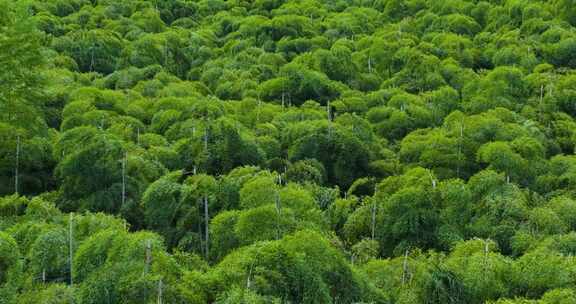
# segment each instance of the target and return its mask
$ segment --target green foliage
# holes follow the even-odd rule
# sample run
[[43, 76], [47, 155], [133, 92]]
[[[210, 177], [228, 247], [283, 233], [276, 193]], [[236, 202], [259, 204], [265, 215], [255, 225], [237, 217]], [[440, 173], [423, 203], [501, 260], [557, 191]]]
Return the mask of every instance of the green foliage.
[[298, 139], [290, 149], [289, 152], [290, 159], [295, 160], [303, 160], [309, 158], [314, 158], [321, 162], [326, 171], [328, 182], [346, 188], [352, 184], [358, 177], [365, 175], [368, 171], [368, 163], [370, 159], [370, 153], [363, 143], [356, 137], [349, 133], [328, 127], [317, 130], [317, 132]]
[[0, 237], [0, 267], [2, 276], [0, 278], [0, 290], [4, 289], [7, 284], [15, 282], [19, 278], [16, 276], [20, 275], [21, 268], [20, 261], [20, 252], [18, 246], [16, 242], [11, 236], [1, 232]]
[[45, 80], [43, 76], [42, 68], [45, 61], [42, 55], [43, 51], [40, 40], [42, 36], [33, 26], [29, 19], [22, 15], [21, 8], [13, 5], [8, 1], [1, 1], [0, 6], [1, 13], [0, 30], [0, 70], [5, 71], [0, 74], [0, 114], [0, 122], [12, 125], [19, 129], [24, 129], [33, 134], [46, 133], [44, 117], [41, 109], [44, 105], [44, 89]]
[[74, 59], [77, 64], [80, 71], [85, 72], [91, 72], [110, 73], [115, 70], [119, 56], [122, 50], [122, 39], [115, 33], [110, 31], [94, 29], [87, 31], [76, 31], [64, 36], [60, 37], [54, 41], [54, 49]]
[[576, 101], [575, 50], [576, 3], [571, 0], [538, 1], [398, 0], [170, 0], [41, 0], [0, 1], [0, 304], [31, 303], [516, 303], [575, 303], [576, 205]]

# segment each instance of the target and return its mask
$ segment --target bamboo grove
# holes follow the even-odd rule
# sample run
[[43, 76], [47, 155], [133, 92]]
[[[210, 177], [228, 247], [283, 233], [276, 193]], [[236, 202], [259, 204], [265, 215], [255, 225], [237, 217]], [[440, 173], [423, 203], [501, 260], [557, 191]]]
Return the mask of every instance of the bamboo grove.
[[0, 0], [0, 304], [107, 303], [369, 303], [576, 304], [576, 2], [570, 0], [101, 0]]

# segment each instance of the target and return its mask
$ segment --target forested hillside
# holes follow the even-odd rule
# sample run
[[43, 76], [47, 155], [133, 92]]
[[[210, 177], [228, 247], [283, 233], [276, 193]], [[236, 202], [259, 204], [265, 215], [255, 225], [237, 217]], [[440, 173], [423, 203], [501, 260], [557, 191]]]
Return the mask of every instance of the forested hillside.
[[91, 0], [0, 0], [0, 304], [113, 303], [270, 303], [575, 304], [576, 298], [576, 1], [572, 0]]

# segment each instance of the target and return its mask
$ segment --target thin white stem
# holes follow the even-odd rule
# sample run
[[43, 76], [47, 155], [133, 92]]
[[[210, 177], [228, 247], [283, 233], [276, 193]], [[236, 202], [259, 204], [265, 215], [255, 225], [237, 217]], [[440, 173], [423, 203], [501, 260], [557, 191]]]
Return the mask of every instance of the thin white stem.
[[19, 168], [20, 148], [20, 137], [18, 134], [17, 138], [16, 151], [15, 171], [15, 193], [18, 194], [19, 192]]

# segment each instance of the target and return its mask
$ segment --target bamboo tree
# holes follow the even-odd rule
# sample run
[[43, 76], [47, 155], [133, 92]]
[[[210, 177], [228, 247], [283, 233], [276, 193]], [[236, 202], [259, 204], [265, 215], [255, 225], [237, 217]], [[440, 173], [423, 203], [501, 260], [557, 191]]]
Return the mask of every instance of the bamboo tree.
[[542, 84], [540, 88], [539, 104], [540, 108], [540, 117], [542, 113], [542, 105], [544, 94], [544, 85]]
[[327, 104], [327, 110], [328, 128], [328, 136], [331, 137], [332, 135], [332, 119], [331, 114], [330, 101], [328, 101]]
[[167, 70], [168, 64], [168, 42], [166, 37], [164, 40], [164, 66]]
[[457, 159], [458, 157], [457, 164], [457, 175], [458, 179], [460, 177], [461, 165], [462, 148], [463, 142], [463, 136], [464, 126], [462, 121], [460, 124], [460, 133], [458, 143], [458, 150]]
[[403, 263], [402, 280], [402, 285], [405, 285], [408, 278], [408, 250], [406, 250], [405, 253]]
[[278, 230], [278, 240], [282, 235], [282, 230], [280, 220], [281, 220], [282, 212], [281, 198], [280, 195], [279, 188], [282, 187], [283, 180], [281, 174], [278, 174], [278, 178], [277, 180], [278, 184], [278, 188], [276, 188], [275, 195], [275, 205], [278, 216], [277, 224]]
[[203, 141], [204, 154], [205, 158], [203, 162], [205, 171], [206, 173], [209, 169], [210, 162], [209, 159], [210, 159], [209, 154], [210, 156], [209, 147], [209, 128], [207, 122], [205, 126], [202, 142]]
[[488, 240], [484, 240], [484, 262], [487, 263], [489, 249], [489, 245]]
[[148, 273], [149, 271], [152, 259], [152, 247], [151, 240], [148, 239], [146, 242], [146, 250], [145, 269], [145, 273]]
[[375, 238], [375, 233], [376, 215], [376, 209], [377, 207], [375, 202], [373, 200], [372, 204], [371, 217], [371, 239], [374, 240]]
[[207, 153], [208, 151], [208, 128], [206, 125], [204, 136], [203, 138], [204, 142], [204, 148]]
[[127, 152], [125, 152], [124, 155], [122, 162], [122, 206], [124, 206], [126, 201], [126, 176], [127, 158]]
[[206, 259], [208, 259], [209, 253], [209, 214], [208, 203], [208, 199], [206, 195], [205, 194], [203, 198], [204, 212], [205, 234], [205, 255]]
[[431, 184], [433, 189], [437, 189], [436, 188], [437, 183], [434, 177], [431, 172], [428, 172], [429, 176], [430, 176]]
[[69, 216], [69, 268], [70, 276], [69, 281], [71, 287], [73, 284], [73, 213], [70, 213]]
[[92, 72], [95, 62], [95, 56], [94, 52], [95, 44], [93, 43], [91, 48], [90, 49], [91, 57], [90, 61], [89, 72]]
[[158, 282], [158, 291], [157, 304], [162, 304], [163, 302], [163, 281], [161, 278]]
[[17, 135], [16, 153], [15, 170], [15, 193], [18, 194], [19, 192], [19, 168], [20, 148], [20, 135]]
[[368, 58], [368, 72], [371, 73], [372, 73], [372, 59], [370, 55]]
[[260, 117], [261, 107], [262, 102], [259, 95], [258, 96], [258, 100], [256, 116], [256, 122], [258, 123], [260, 121]]
[[284, 109], [285, 105], [285, 80], [284, 75], [282, 75], [283, 79], [282, 77], [282, 86], [281, 103], [282, 109]]
[[484, 248], [483, 267], [484, 276], [483, 274], [484, 279], [486, 277], [486, 273], [488, 269], [489, 264], [488, 266], [489, 259], [488, 261], [489, 245], [489, 239], [485, 239], [484, 242]]
[[[278, 214], [276, 223], [277, 229], [277, 239], [281, 239], [280, 238], [282, 234], [281, 229], [280, 218], [281, 220], [281, 202], [279, 192], [277, 188], [275, 191], [275, 205], [277, 214], [277, 216]], [[281, 177], [279, 174], [278, 178], [278, 182], [281, 183]]]
[[252, 274], [254, 267], [254, 265], [258, 258], [260, 251], [262, 247], [258, 247], [257, 252], [256, 250], [255, 256], [250, 265], [250, 266], [247, 277], [246, 284], [246, 289], [250, 289], [252, 285], [252, 281], [251, 280]]

